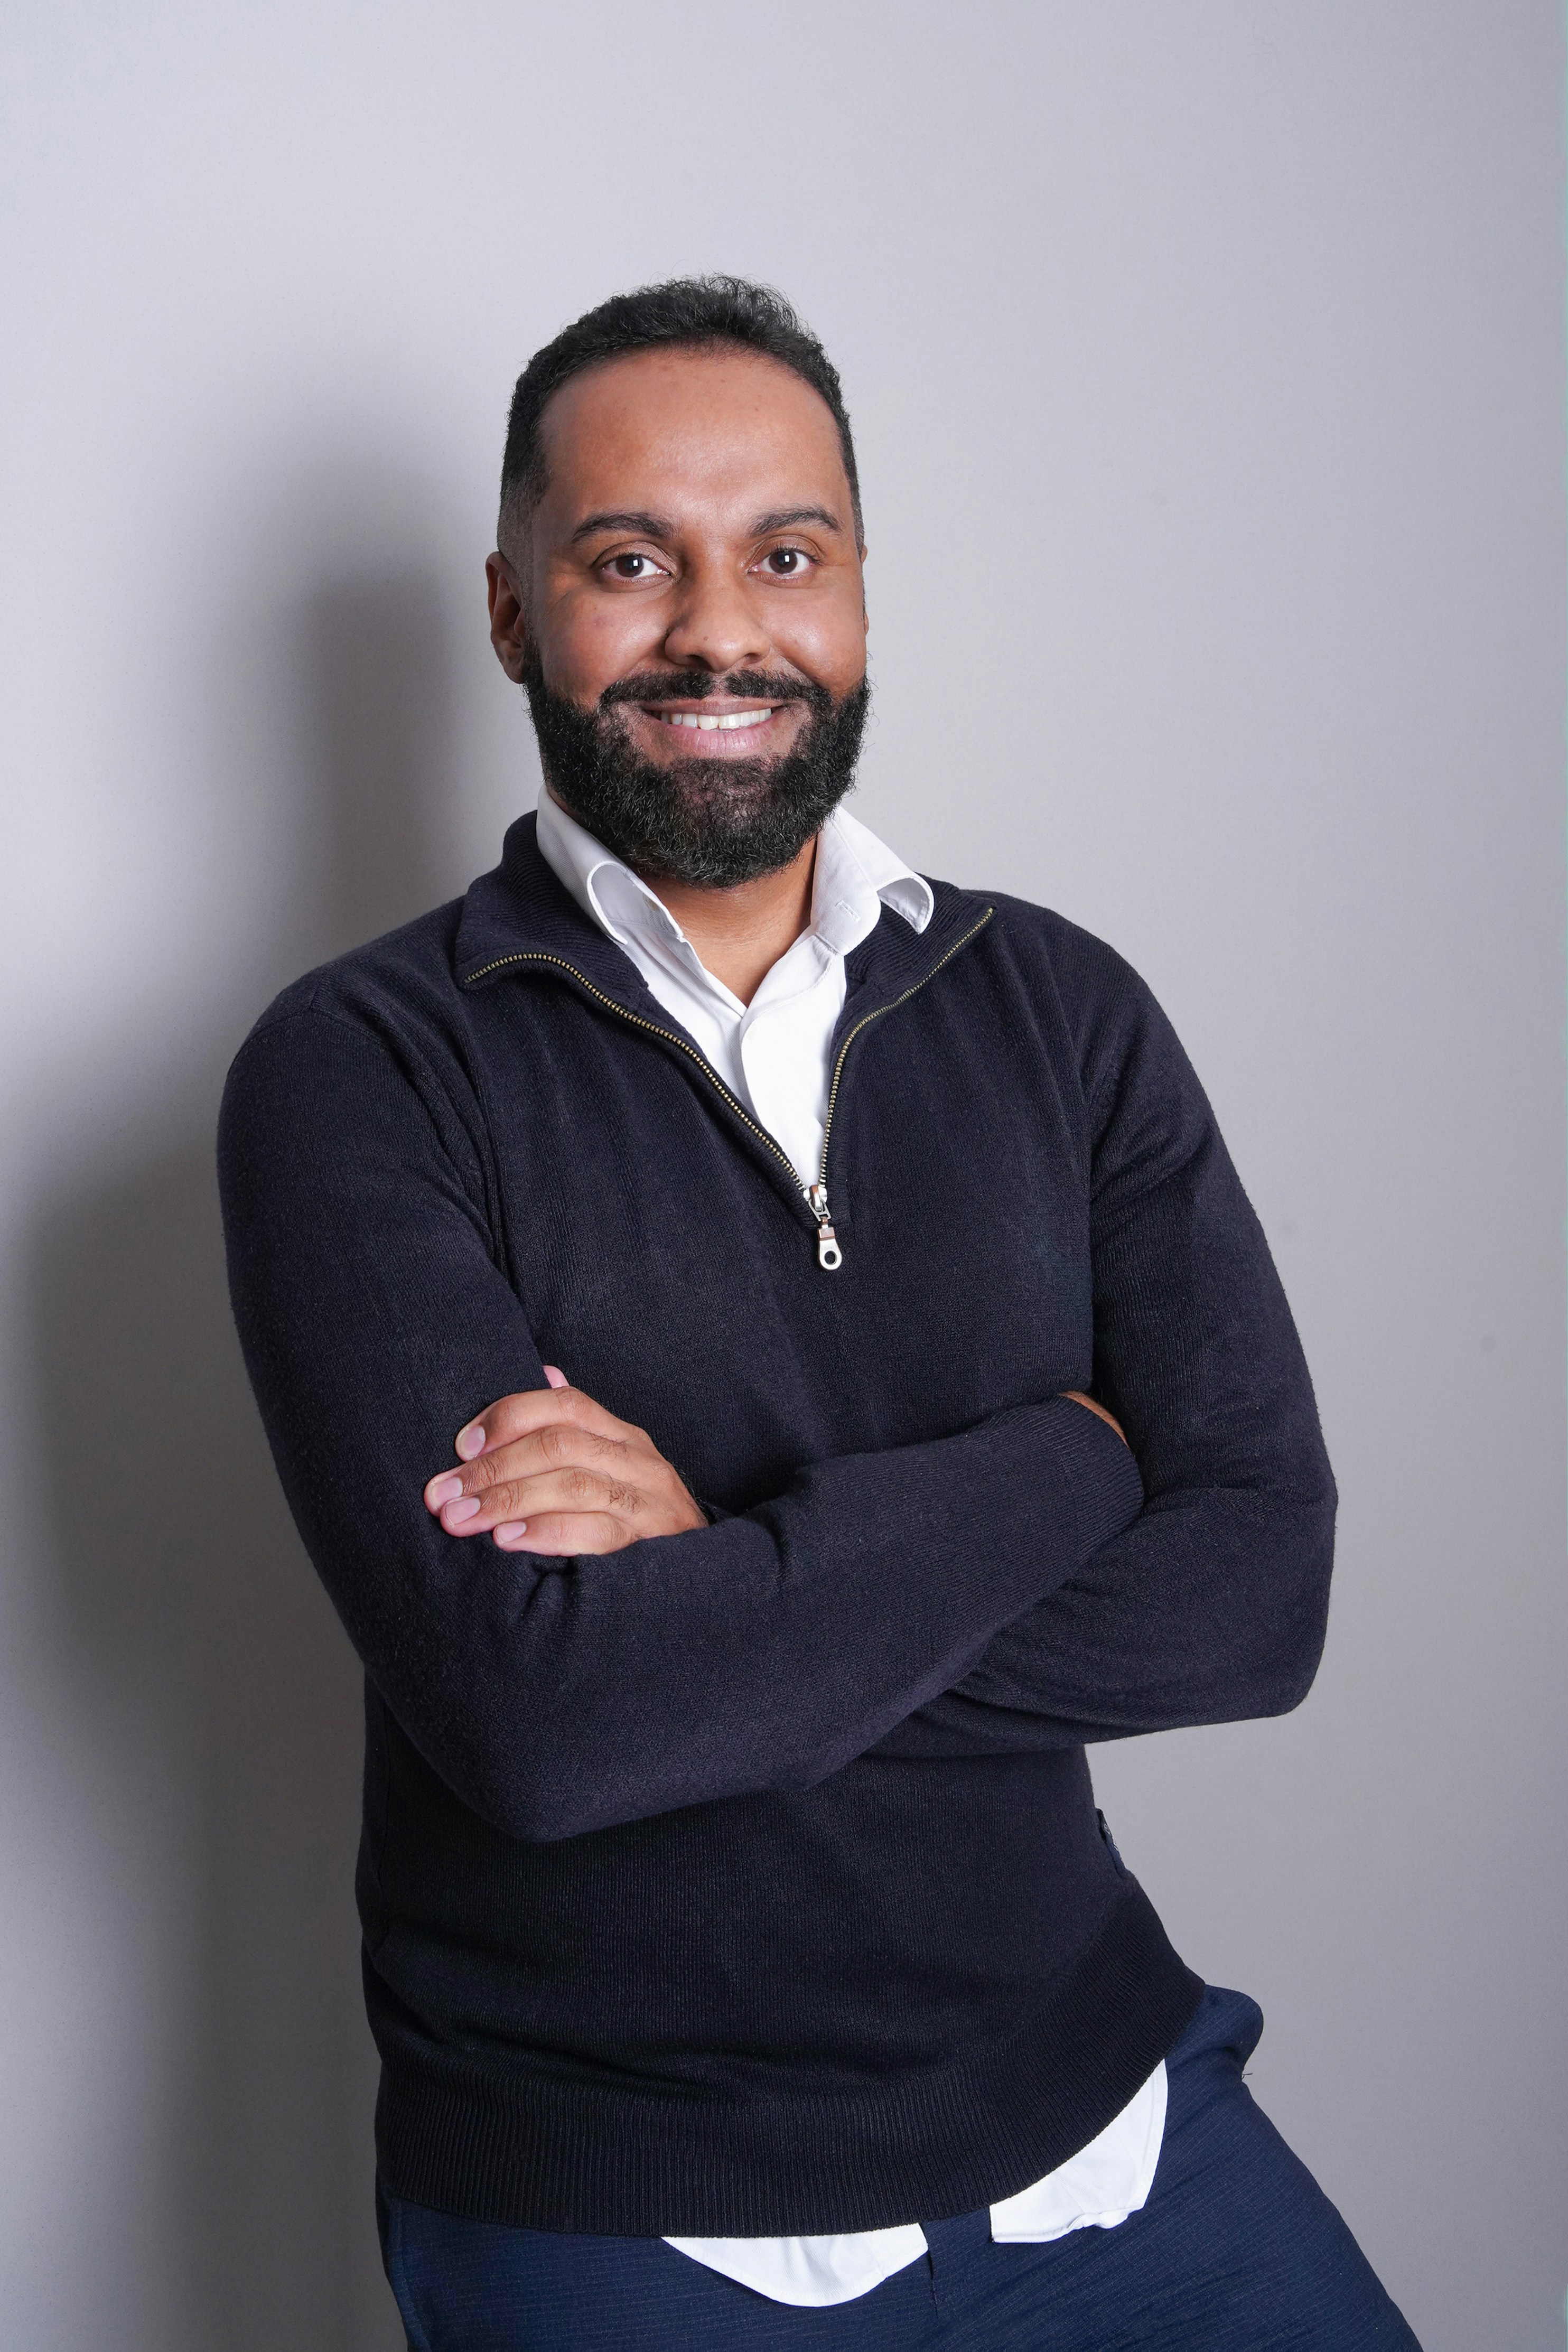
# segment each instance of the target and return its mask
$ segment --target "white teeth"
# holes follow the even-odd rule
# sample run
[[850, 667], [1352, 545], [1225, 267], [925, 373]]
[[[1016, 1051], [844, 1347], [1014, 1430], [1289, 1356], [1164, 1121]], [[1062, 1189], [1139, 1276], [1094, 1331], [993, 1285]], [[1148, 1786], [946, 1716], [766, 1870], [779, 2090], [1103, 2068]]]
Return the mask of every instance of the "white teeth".
[[754, 727], [773, 716], [773, 708], [759, 710], [714, 716], [684, 713], [660, 714], [664, 723], [708, 731], [719, 730], [732, 730]]

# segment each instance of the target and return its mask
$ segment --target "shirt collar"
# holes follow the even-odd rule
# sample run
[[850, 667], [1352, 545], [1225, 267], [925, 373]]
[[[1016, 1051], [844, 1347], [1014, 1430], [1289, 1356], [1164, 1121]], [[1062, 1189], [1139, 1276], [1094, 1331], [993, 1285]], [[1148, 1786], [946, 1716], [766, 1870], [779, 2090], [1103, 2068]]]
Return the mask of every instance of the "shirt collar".
[[[917, 935], [926, 930], [935, 904], [931, 887], [867, 826], [840, 808], [830, 816], [820, 833], [814, 883], [813, 928], [827, 945], [845, 953], [872, 929], [876, 916], [866, 901], [879, 900], [901, 916]], [[843, 935], [846, 918], [854, 938]]]
[[537, 839], [539, 849], [564, 887], [604, 932], [621, 945], [637, 933], [672, 942], [682, 936], [671, 915], [649, 887], [556, 802], [546, 789], [542, 789], [538, 800]]
[[[830, 815], [818, 837], [811, 929], [832, 952], [846, 953], [874, 928], [881, 902], [899, 913], [918, 935], [930, 924], [934, 902], [931, 887], [866, 826], [840, 809]], [[655, 893], [557, 802], [545, 788], [538, 801], [537, 838], [539, 850], [565, 889], [607, 936], [623, 946], [635, 935], [684, 944], [684, 934]]]

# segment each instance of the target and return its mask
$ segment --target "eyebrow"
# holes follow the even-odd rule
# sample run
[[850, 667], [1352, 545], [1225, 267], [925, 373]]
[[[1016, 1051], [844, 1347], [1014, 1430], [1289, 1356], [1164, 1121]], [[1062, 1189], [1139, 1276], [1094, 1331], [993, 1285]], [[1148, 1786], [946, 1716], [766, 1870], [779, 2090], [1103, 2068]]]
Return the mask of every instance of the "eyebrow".
[[576, 527], [571, 535], [571, 543], [608, 530], [629, 531], [637, 535], [663, 540], [674, 536], [674, 527], [668, 520], [643, 510], [605, 510], [589, 516]]
[[807, 523], [816, 523], [835, 532], [842, 532], [843, 524], [829, 509], [816, 506], [803, 506], [765, 514], [754, 520], [752, 536], [760, 537]]
[[[625, 531], [666, 541], [675, 536], [676, 527], [669, 520], [644, 510], [604, 510], [586, 517], [571, 533], [571, 544], [607, 531]], [[750, 536], [763, 537], [782, 530], [815, 523], [838, 534], [843, 530], [842, 521], [828, 509], [816, 506], [803, 506], [764, 513], [753, 520]]]

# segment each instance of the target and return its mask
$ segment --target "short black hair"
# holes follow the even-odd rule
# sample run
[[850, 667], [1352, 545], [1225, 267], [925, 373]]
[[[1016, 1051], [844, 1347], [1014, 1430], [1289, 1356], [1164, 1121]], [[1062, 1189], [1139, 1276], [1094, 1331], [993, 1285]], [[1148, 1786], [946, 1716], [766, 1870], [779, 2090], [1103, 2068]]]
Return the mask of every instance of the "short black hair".
[[820, 343], [784, 297], [774, 289], [733, 276], [710, 275], [670, 280], [613, 296], [566, 327], [531, 357], [515, 386], [510, 412], [501, 477], [499, 533], [503, 545], [510, 525], [523, 521], [545, 492], [548, 478], [540, 430], [542, 413], [552, 395], [574, 375], [601, 361], [647, 348], [705, 348], [728, 343], [762, 353], [789, 367], [819, 394], [834, 417], [852, 499], [857, 542], [863, 538], [858, 480], [850, 426], [837, 372]]

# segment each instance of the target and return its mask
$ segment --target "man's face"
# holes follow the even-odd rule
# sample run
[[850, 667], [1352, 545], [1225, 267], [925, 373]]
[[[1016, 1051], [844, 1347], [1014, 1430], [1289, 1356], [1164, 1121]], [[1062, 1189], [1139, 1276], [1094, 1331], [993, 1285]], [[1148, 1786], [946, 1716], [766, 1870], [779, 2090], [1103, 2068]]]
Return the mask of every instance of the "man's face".
[[725, 886], [788, 864], [849, 786], [865, 713], [865, 625], [860, 551], [835, 424], [823, 401], [789, 369], [759, 355], [722, 346], [711, 352], [636, 352], [584, 372], [552, 398], [542, 424], [550, 484], [533, 516], [527, 548], [490, 561], [492, 638], [508, 674], [528, 687], [546, 774], [558, 797], [611, 847], [649, 876]]

